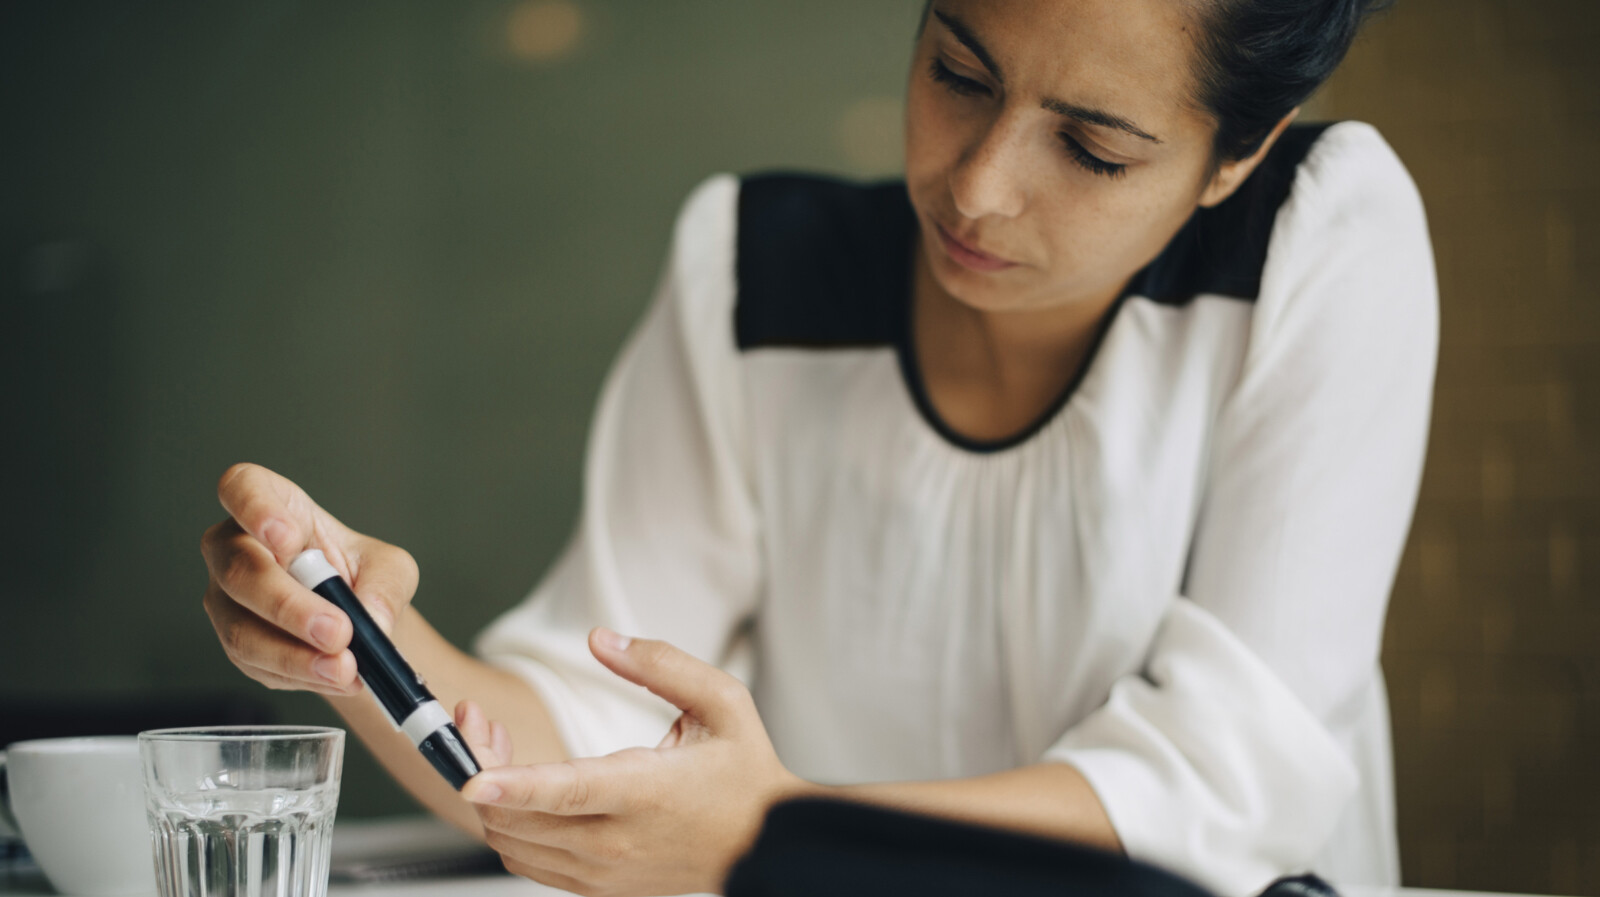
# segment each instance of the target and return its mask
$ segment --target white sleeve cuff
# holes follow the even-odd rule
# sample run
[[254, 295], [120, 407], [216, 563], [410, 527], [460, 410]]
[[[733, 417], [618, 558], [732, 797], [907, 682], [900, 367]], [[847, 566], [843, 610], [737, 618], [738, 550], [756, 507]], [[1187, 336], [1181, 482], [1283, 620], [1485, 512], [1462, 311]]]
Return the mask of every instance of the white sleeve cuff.
[[[595, 682], [576, 683], [565, 678], [548, 665], [521, 654], [489, 652], [482, 658], [492, 665], [512, 673], [528, 683], [539, 696], [564, 747], [572, 758], [602, 756], [630, 747], [653, 747], [666, 734], [677, 714], [674, 708], [641, 688], [616, 677], [615, 688]], [[593, 661], [603, 676], [615, 676]]]
[[1226, 897], [1255, 894], [1280, 875], [1304, 870], [1328, 838], [1359, 781], [1355, 768], [1322, 724], [1259, 658], [1212, 616], [1187, 599], [1178, 599], [1163, 621], [1143, 675], [1128, 676], [1115, 685], [1107, 704], [1085, 719], [1046, 752], [1045, 760], [1070, 763], [1082, 772], [1097, 793], [1129, 856], [1187, 875]]
[[[550, 615], [549, 602], [532, 600], [501, 618], [478, 637], [475, 649], [484, 662], [519, 677], [537, 693], [569, 756], [604, 756], [629, 747], [655, 747], [677, 716], [677, 709], [607, 669], [590, 654], [583, 628], [561, 627]], [[607, 618], [601, 624], [617, 625]]]

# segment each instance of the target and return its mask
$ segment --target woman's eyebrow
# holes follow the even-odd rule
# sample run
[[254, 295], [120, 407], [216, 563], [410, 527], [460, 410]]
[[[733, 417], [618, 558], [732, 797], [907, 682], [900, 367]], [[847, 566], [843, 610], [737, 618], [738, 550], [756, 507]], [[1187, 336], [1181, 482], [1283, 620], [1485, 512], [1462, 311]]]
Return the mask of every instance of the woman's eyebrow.
[[[1046, 98], [1040, 103], [1046, 110], [1087, 124], [1115, 129], [1160, 145], [1161, 140], [1140, 128], [1128, 119], [1102, 110], [1078, 105], [1053, 98]], [[956, 39], [975, 55], [1001, 85], [1005, 83], [1000, 67], [970, 28], [955, 15], [935, 9], [932, 13]]]
[[956, 16], [935, 9], [933, 13], [960, 43], [967, 47], [1000, 83], [1005, 83], [1000, 68], [986, 49], [969, 28]]
[[1148, 141], [1158, 144], [1163, 143], [1160, 139], [1143, 130], [1127, 119], [1101, 110], [1069, 103], [1055, 98], [1046, 98], [1040, 103], [1045, 110], [1088, 124], [1116, 129]]

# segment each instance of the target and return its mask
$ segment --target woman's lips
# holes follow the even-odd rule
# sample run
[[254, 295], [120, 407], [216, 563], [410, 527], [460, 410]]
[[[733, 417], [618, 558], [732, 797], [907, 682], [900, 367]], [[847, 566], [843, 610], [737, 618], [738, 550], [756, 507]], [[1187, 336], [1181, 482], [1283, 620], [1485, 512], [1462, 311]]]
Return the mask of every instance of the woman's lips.
[[989, 273], [1016, 267], [1018, 263], [985, 253], [955, 238], [941, 225], [935, 222], [935, 226], [946, 253], [958, 264], [975, 271]]

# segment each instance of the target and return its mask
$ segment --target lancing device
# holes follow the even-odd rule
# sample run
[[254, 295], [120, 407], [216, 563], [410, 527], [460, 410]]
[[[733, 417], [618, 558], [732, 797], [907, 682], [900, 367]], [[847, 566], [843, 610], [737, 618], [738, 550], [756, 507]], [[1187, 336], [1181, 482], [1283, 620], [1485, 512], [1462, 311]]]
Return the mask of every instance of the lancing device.
[[288, 566], [288, 571], [299, 583], [338, 606], [352, 620], [353, 636], [349, 647], [355, 658], [359, 676], [396, 729], [405, 733], [435, 769], [458, 790], [481, 769], [449, 715], [375, 622], [345, 580], [317, 548], [301, 552]]

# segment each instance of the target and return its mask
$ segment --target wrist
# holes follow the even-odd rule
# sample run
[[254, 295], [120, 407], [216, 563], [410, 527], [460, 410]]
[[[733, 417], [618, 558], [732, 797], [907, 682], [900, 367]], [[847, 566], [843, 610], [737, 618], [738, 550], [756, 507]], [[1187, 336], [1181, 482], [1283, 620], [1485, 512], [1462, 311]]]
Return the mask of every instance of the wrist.
[[390, 637], [397, 646], [407, 644], [424, 622], [413, 604], [408, 603], [394, 614]]
[[777, 804], [800, 799], [844, 799], [845, 788], [811, 782], [784, 770], [785, 778], [766, 807], [768, 811]]
[[808, 781], [790, 772], [780, 764], [776, 762], [777, 772], [766, 788], [755, 793], [755, 800], [745, 805], [749, 812], [744, 818], [745, 822], [729, 834], [733, 836], [725, 843], [728, 850], [719, 854], [707, 870], [709, 878], [700, 884], [700, 889], [709, 893], [718, 893], [735, 863], [751, 851], [765, 826], [766, 820], [773, 807], [791, 800], [819, 796], [829, 788]]

